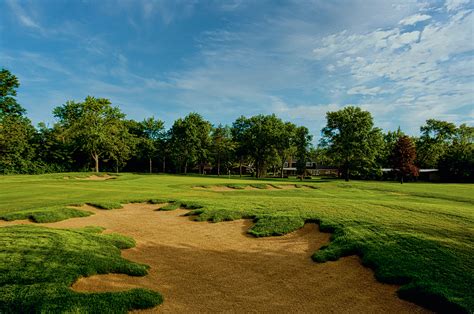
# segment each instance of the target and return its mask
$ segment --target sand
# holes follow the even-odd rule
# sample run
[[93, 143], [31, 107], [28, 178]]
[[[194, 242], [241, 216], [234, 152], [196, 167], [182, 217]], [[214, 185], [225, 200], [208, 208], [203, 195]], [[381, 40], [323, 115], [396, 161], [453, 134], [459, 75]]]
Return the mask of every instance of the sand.
[[87, 180], [98, 181], [102, 181], [107, 180], [114, 179], [117, 177], [106, 174], [104, 175], [99, 176], [97, 175], [93, 175], [86, 177], [76, 177], [77, 180]]
[[98, 275], [80, 279], [71, 287], [77, 291], [117, 291], [138, 287], [153, 289], [162, 293], [165, 301], [161, 306], [141, 312], [160, 313], [193, 312], [268, 312], [281, 313], [286, 312], [329, 313], [333, 312], [372, 313], [380, 312], [399, 313], [427, 312], [422, 308], [398, 298], [396, 294], [397, 286], [383, 284], [376, 281], [371, 270], [362, 266], [358, 257], [354, 256], [341, 259], [335, 262], [315, 263], [310, 258], [311, 254], [329, 241], [329, 234], [319, 232], [317, 225], [307, 224], [303, 229], [281, 237], [255, 238], [248, 236], [245, 232], [252, 223], [247, 220], [217, 223], [195, 222], [183, 216], [187, 210], [155, 211], [160, 205], [138, 204], [127, 204], [124, 208], [104, 211], [88, 206], [80, 207], [97, 213], [88, 217], [71, 219], [60, 222], [42, 225], [65, 228], [93, 225], [107, 227], [106, 232], [117, 232], [133, 237], [137, 242], [137, 247], [122, 251], [124, 257], [133, 261], [150, 265], [149, 275], [142, 277], [134, 277], [117, 274]]

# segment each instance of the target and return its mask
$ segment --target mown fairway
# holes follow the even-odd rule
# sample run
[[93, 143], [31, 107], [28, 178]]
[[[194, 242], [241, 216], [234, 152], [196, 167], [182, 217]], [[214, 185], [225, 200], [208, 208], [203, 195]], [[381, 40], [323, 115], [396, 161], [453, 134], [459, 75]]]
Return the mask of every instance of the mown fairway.
[[[89, 203], [110, 208], [117, 207], [117, 203], [123, 203], [153, 200], [157, 202], [174, 201], [192, 210], [198, 220], [222, 221], [251, 217], [256, 223], [248, 231], [255, 236], [264, 236], [284, 234], [300, 228], [308, 221], [320, 222], [321, 230], [333, 233], [332, 244], [314, 253], [313, 259], [318, 262], [337, 259], [344, 255], [359, 254], [364, 264], [373, 268], [377, 279], [383, 282], [404, 284], [398, 293], [401, 297], [432, 308], [467, 312], [474, 310], [474, 298], [471, 287], [474, 283], [474, 185], [414, 183], [400, 185], [392, 182], [333, 181], [315, 180], [305, 182], [282, 180], [260, 180], [183, 176], [123, 174], [112, 180], [92, 181], [75, 179], [88, 175], [79, 173], [35, 176], [5, 176], [0, 178], [0, 217], [6, 220], [31, 219], [40, 222], [56, 221], [71, 217], [88, 216], [87, 212], [66, 208], [67, 205]], [[153, 306], [161, 302], [161, 298], [157, 293], [132, 290], [126, 293], [91, 294], [63, 293], [79, 276], [115, 272], [141, 276], [147, 272], [145, 266], [125, 261], [119, 254], [119, 249], [134, 246], [131, 239], [117, 235], [101, 235], [97, 229], [65, 230], [54, 230], [33, 226], [8, 226], [0, 228], [0, 312], [22, 308], [49, 310], [101, 310], [113, 304], [116, 311]], [[169, 204], [170, 210], [180, 206]]]

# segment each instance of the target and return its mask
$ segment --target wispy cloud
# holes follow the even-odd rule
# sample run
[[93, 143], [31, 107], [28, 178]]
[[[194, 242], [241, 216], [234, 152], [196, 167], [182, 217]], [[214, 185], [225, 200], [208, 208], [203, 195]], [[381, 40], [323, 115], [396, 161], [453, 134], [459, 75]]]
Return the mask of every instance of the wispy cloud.
[[411, 16], [410, 16], [401, 20], [399, 23], [399, 24], [404, 25], [412, 25], [431, 19], [431, 17], [430, 15], [422, 14], [416, 14]]
[[18, 1], [14, 0], [7, 0], [6, 2], [14, 15], [22, 25], [27, 27], [36, 29], [42, 31], [43, 29], [39, 24], [39, 23], [34, 20], [26, 11], [20, 4]]

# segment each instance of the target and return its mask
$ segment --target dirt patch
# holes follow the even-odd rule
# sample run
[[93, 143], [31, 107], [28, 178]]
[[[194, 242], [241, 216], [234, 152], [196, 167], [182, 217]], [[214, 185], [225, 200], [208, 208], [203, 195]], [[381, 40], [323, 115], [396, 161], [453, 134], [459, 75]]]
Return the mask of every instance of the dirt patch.
[[99, 176], [97, 175], [93, 175], [86, 177], [77, 177], [74, 179], [81, 180], [87, 180], [98, 181], [102, 181], [107, 180], [114, 179], [117, 177], [106, 174], [104, 175]]
[[371, 270], [362, 266], [358, 257], [353, 256], [321, 264], [315, 263], [309, 258], [313, 252], [329, 241], [329, 234], [319, 232], [317, 225], [307, 224], [303, 229], [281, 237], [254, 238], [245, 234], [252, 222], [245, 220], [217, 223], [194, 222], [183, 216], [187, 210], [155, 211], [160, 205], [144, 204], [129, 204], [120, 209], [105, 211], [86, 205], [80, 208], [96, 213], [92, 216], [42, 225], [61, 228], [80, 227], [95, 225], [107, 228], [106, 232], [117, 232], [133, 237], [137, 242], [137, 247], [122, 252], [125, 258], [152, 266], [146, 277], [134, 277], [116, 274], [98, 275], [78, 280], [72, 288], [77, 291], [117, 291], [137, 287], [149, 288], [161, 292], [165, 297], [164, 305], [143, 312], [320, 312], [363, 312], [367, 313], [384, 312], [427, 312], [411, 303], [399, 299], [396, 294], [397, 286], [383, 284], [376, 281]]
[[292, 189], [296, 189], [296, 186], [293, 184], [286, 184], [282, 185], [278, 185], [279, 188], [285, 190]]
[[32, 224], [36, 224], [36, 223], [30, 220], [26, 219], [16, 220], [11, 221], [1, 220], [0, 218], [0, 227], [6, 226], [19, 225]]

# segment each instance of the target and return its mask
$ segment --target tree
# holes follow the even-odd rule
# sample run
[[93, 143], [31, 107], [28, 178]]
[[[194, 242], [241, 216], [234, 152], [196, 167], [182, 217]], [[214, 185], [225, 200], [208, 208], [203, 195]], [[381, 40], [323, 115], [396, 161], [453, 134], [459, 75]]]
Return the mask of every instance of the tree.
[[242, 175], [242, 167], [244, 159], [250, 154], [251, 147], [250, 146], [250, 134], [248, 130], [250, 127], [250, 120], [243, 116], [241, 116], [232, 124], [231, 131], [232, 137], [234, 141], [235, 145], [235, 153], [238, 158], [239, 162], [239, 172], [240, 178]]
[[142, 153], [143, 152], [147, 158], [149, 162], [149, 172], [152, 173], [153, 166], [152, 161], [153, 157], [157, 154], [160, 147], [160, 143], [164, 140], [164, 122], [160, 120], [157, 120], [153, 117], [144, 120], [140, 123], [142, 131], [142, 135], [139, 139]]
[[415, 145], [409, 136], [403, 136], [399, 137], [393, 148], [392, 157], [392, 166], [395, 171], [398, 172], [400, 179], [400, 183], [403, 183], [405, 176], [418, 176], [418, 168], [414, 165], [416, 157], [416, 150]]
[[36, 158], [52, 171], [58, 172], [63, 171], [70, 171], [72, 167], [72, 148], [70, 144], [65, 141], [64, 132], [59, 124], [55, 124], [52, 128], [47, 127], [45, 123], [41, 122], [38, 126], [34, 139], [34, 146], [37, 147], [36, 152]]
[[5, 115], [0, 120], [0, 173], [26, 173], [35, 172], [32, 168], [32, 160], [34, 159], [35, 153], [31, 141], [35, 133], [34, 127], [33, 127], [28, 119], [22, 116], [12, 115]]
[[231, 159], [231, 156], [235, 148], [235, 144], [232, 140], [231, 131], [228, 126], [223, 126], [220, 124], [215, 128], [213, 128], [211, 137], [212, 139], [212, 143], [211, 148], [212, 154], [216, 162], [217, 168], [217, 173], [219, 177], [222, 163], [228, 164]]
[[78, 102], [68, 101], [64, 106], [56, 107], [53, 111], [54, 116], [59, 119], [59, 123], [64, 130], [66, 138], [73, 142], [75, 146], [90, 155], [94, 162], [95, 166], [95, 171], [99, 173], [99, 162], [102, 157], [107, 156], [115, 159], [118, 163], [124, 161], [120, 159], [125, 155], [119, 155], [119, 150], [123, 150], [127, 146], [126, 142], [128, 130], [124, 126], [124, 115], [119, 108], [111, 106], [111, 102], [107, 99], [88, 96], [83, 103]]
[[456, 125], [452, 123], [433, 119], [429, 119], [424, 126], [420, 127], [421, 135], [416, 144], [417, 152], [417, 165], [421, 168], [437, 168], [439, 160], [445, 153], [451, 143], [452, 143], [453, 137], [456, 133]]
[[296, 166], [297, 170], [297, 174], [303, 177], [306, 172], [306, 162], [309, 155], [309, 150], [312, 138], [312, 135], [309, 134], [309, 130], [306, 127], [302, 126], [296, 129], [295, 132], [294, 145], [296, 148], [296, 154], [297, 162]]
[[382, 146], [377, 159], [378, 164], [383, 167], [388, 168], [392, 167], [392, 155], [394, 147], [396, 143], [400, 137], [405, 135], [399, 127], [396, 131], [389, 131], [382, 136], [383, 142]]
[[455, 181], [472, 182], [474, 179], [474, 127], [467, 126], [466, 124], [462, 124], [457, 128], [451, 145], [446, 150], [445, 154], [438, 160], [438, 166], [442, 179], [450, 181]]
[[176, 120], [170, 130], [170, 138], [172, 153], [177, 164], [178, 169], [181, 170], [184, 166], [184, 173], [187, 174], [188, 166], [197, 162], [199, 163], [199, 172], [202, 172], [204, 163], [207, 159], [210, 145], [210, 136], [211, 124], [196, 113], [191, 113], [183, 119]]
[[31, 172], [32, 160], [35, 154], [31, 141], [35, 133], [34, 127], [31, 125], [31, 121], [24, 116], [26, 110], [17, 103], [15, 98], [16, 94], [16, 90], [19, 86], [18, 78], [5, 69], [0, 70], [0, 173], [26, 173]]
[[348, 181], [353, 170], [360, 175], [370, 174], [376, 167], [375, 159], [382, 143], [380, 129], [374, 128], [372, 117], [370, 112], [364, 111], [357, 107], [350, 106], [335, 112], [329, 112], [326, 114], [327, 124], [322, 130], [322, 137], [320, 145], [327, 150], [329, 155], [339, 166], [342, 169], [345, 180]]
[[136, 137], [129, 133], [128, 129], [124, 123], [117, 123], [113, 129], [113, 136], [111, 136], [110, 140], [106, 145], [105, 150], [108, 152], [104, 155], [111, 159], [115, 162], [115, 171], [118, 173], [120, 169], [124, 167], [126, 163], [130, 158], [133, 150], [135, 150], [138, 140]]
[[8, 115], [22, 116], [27, 112], [22, 106], [18, 104], [15, 98], [17, 94], [16, 90], [20, 85], [18, 80], [16, 76], [12, 74], [9, 70], [1, 68], [0, 73], [0, 120], [3, 116]]
[[283, 121], [274, 115], [259, 115], [249, 118], [241, 117], [234, 122], [234, 134], [236, 134], [239, 142], [238, 147], [250, 157], [255, 162], [256, 176], [258, 178], [264, 175], [269, 161], [277, 155], [277, 145], [280, 138], [280, 132], [284, 127]]
[[291, 159], [296, 153], [296, 147], [294, 146], [297, 127], [292, 123], [286, 122], [283, 128], [280, 129], [278, 135], [278, 140], [276, 144], [276, 148], [280, 161], [280, 175], [283, 179], [283, 170], [285, 162]]

